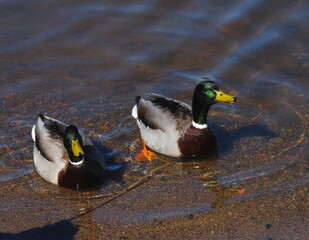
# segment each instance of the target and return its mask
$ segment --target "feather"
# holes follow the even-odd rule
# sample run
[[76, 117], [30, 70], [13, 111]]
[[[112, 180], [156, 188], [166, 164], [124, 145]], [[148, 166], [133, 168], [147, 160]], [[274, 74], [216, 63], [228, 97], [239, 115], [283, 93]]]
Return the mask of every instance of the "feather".
[[163, 131], [167, 131], [169, 129], [181, 129], [186, 125], [190, 126], [192, 119], [191, 107], [184, 103], [161, 95], [150, 93], [152, 94], [148, 94], [146, 99], [140, 98], [137, 104], [137, 111], [138, 119], [142, 121], [145, 125], [152, 129], [159, 129]]
[[142, 137], [148, 147], [160, 153], [176, 157], [180, 156], [181, 154], [178, 144], [178, 140], [190, 126], [192, 121], [191, 107], [184, 103], [164, 96], [151, 93], [144, 98], [140, 97], [136, 98], [136, 104], [132, 111], [137, 111], [137, 123], [140, 129]]
[[40, 116], [37, 120], [35, 127], [35, 144], [40, 154], [47, 160], [55, 163], [59, 159], [64, 158], [66, 151], [63, 145], [63, 138], [64, 130], [67, 125], [59, 121], [49, 117]]

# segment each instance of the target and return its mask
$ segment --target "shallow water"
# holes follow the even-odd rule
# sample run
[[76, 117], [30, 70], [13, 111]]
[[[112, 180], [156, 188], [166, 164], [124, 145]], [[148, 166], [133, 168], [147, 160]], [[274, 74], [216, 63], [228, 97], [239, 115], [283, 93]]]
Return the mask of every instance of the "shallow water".
[[[99, 205], [108, 198], [131, 186], [155, 169], [169, 162], [167, 167], [153, 173], [151, 178], [146, 178], [133, 197], [127, 197], [134, 203], [132, 208], [118, 201], [111, 209], [99, 208], [88, 218], [76, 224], [83, 229], [78, 237], [83, 240], [83, 234], [93, 228], [88, 228], [89, 223], [118, 223], [123, 224], [165, 220], [193, 214], [203, 213], [234, 204], [246, 203], [295, 191], [306, 192], [308, 185], [308, 66], [308, 4], [304, 1], [239, 1], [154, 1], [91, 1], [43, 1], [0, 1], [0, 69], [1, 75], [0, 106], [0, 185], [2, 213], [5, 217], [9, 209], [13, 209], [18, 221], [24, 222], [19, 227], [6, 225], [0, 232], [18, 233], [32, 228], [26, 224], [32, 221], [33, 226], [39, 227], [78, 215]], [[194, 87], [204, 76], [216, 81], [226, 92], [237, 95], [239, 101], [232, 105], [217, 104], [211, 108], [208, 121], [218, 138], [219, 146], [217, 154], [206, 158], [181, 160], [158, 155], [151, 161], [135, 161], [142, 148], [139, 133], [130, 115], [135, 96], [151, 91], [176, 98], [190, 104]], [[118, 160], [127, 163], [122, 175], [111, 179], [98, 189], [83, 191], [69, 190], [50, 185], [40, 178], [35, 171], [32, 158], [31, 128], [40, 112], [78, 126], [95, 139], [103, 142], [113, 150]], [[37, 222], [21, 215], [28, 211], [36, 212]], [[53, 203], [51, 209], [41, 212], [51, 199]], [[99, 234], [102, 229], [98, 227], [95, 232]], [[7, 222], [3, 216], [2, 222]]]

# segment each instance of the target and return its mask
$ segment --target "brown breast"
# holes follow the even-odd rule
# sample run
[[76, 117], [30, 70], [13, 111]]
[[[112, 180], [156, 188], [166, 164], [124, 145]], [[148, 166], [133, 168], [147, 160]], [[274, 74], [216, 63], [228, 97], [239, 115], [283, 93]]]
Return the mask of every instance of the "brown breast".
[[200, 129], [196, 128], [191, 125], [178, 141], [179, 147], [183, 157], [198, 156], [205, 155], [210, 153], [216, 149], [217, 145], [216, 137], [210, 128]]
[[85, 160], [85, 162], [79, 166], [77, 166], [69, 164], [67, 168], [60, 171], [58, 175], [58, 184], [61, 186], [71, 188], [85, 188], [94, 187], [100, 184], [103, 176], [104, 171], [100, 164], [94, 161], [89, 161]]

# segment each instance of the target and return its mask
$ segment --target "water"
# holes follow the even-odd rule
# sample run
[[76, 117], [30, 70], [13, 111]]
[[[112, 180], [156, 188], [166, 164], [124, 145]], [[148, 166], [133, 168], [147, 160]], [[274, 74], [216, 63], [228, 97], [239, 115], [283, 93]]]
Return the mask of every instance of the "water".
[[[134, 191], [123, 195], [132, 205], [116, 200], [110, 208], [103, 206], [94, 211], [83, 220], [77, 219], [81, 239], [91, 223], [125, 224], [168, 220], [192, 214], [208, 213], [215, 209], [224, 209], [233, 204], [249, 203], [295, 191], [301, 196], [308, 188], [308, 142], [307, 138], [308, 126], [308, 5], [306, 1], [262, 1], [170, 1], [103, 1], [29, 1], [0, 1], [0, 97], [1, 105], [0, 125], [0, 183], [2, 214], [5, 228], [0, 231], [16, 233], [69, 218], [99, 205], [108, 198], [131, 186], [155, 169], [167, 163], [172, 164], [155, 172]], [[198, 160], [191, 159], [183, 161], [158, 155], [151, 161], [136, 162], [136, 156], [141, 150], [140, 135], [134, 122], [130, 115], [136, 95], [153, 92], [176, 98], [190, 104], [194, 87], [204, 76], [216, 81], [225, 91], [238, 95], [238, 103], [231, 105], [217, 104], [210, 109], [209, 124], [216, 134], [220, 145], [216, 155]], [[101, 188], [87, 191], [78, 191], [59, 188], [44, 182], [36, 173], [33, 166], [30, 130], [40, 112], [79, 126], [90, 135], [113, 149], [118, 159], [127, 163], [123, 176], [108, 180]], [[17, 222], [22, 222], [19, 227], [7, 224], [6, 217], [10, 215], [8, 209], [14, 212]], [[22, 214], [29, 211], [35, 212], [36, 221]], [[94, 233], [102, 231], [98, 226]]]

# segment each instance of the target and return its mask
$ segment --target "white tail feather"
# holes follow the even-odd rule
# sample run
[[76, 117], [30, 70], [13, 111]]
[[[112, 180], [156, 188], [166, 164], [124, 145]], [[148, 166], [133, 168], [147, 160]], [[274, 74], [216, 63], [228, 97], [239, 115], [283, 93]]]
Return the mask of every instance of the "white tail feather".
[[35, 142], [35, 124], [32, 128], [31, 135], [34, 142]]
[[137, 105], [135, 105], [132, 110], [132, 115], [136, 120], [138, 118]]

